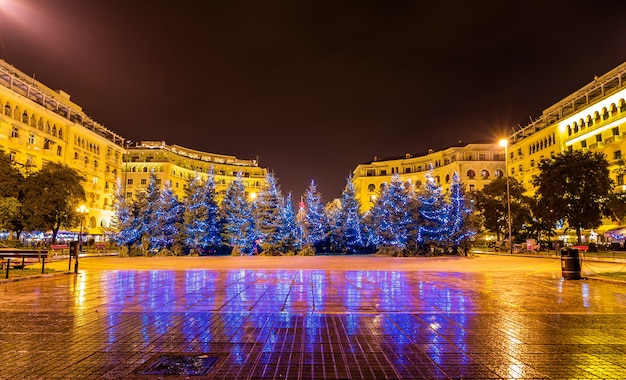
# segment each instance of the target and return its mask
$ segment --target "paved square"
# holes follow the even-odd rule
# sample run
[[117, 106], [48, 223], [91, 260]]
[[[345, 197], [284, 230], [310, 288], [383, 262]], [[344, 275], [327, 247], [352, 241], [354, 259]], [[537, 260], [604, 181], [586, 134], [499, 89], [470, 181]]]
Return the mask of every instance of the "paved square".
[[[169, 258], [164, 260], [107, 258], [82, 260], [80, 273], [0, 283], [0, 379], [196, 378], [223, 379], [314, 379], [560, 378], [626, 378], [626, 286], [593, 280], [562, 280], [558, 259], [478, 256], [474, 258], [404, 259], [370, 257], [260, 258]], [[147, 365], [157, 361], [159, 356], [184, 357], [193, 357], [194, 372], [185, 376], [178, 372], [141, 372]], [[51, 263], [66, 268], [68, 263]]]

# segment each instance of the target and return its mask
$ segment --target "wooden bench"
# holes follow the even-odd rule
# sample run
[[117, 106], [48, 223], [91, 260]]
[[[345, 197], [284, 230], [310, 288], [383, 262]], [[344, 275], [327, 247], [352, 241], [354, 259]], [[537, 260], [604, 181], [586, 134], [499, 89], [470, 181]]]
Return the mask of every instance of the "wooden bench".
[[60, 251], [62, 254], [64, 250], [69, 248], [70, 247], [66, 244], [54, 244], [49, 247], [53, 254], [56, 251]]
[[[6, 259], [6, 273], [5, 278], [9, 278], [9, 270], [11, 266], [24, 268], [25, 264], [25, 259], [27, 258], [31, 259], [35, 258], [41, 261], [42, 265], [42, 269], [41, 273], [44, 274], [45, 264], [45, 260], [48, 256], [48, 252], [40, 250], [31, 250], [9, 249], [0, 249], [0, 259], [2, 259], [0, 267], [1, 269], [3, 264]], [[18, 261], [11, 264], [11, 259], [18, 259], [21, 258], [21, 265]]]
[[96, 252], [98, 252], [103, 253], [107, 248], [107, 243], [103, 242], [96, 242], [92, 245]]

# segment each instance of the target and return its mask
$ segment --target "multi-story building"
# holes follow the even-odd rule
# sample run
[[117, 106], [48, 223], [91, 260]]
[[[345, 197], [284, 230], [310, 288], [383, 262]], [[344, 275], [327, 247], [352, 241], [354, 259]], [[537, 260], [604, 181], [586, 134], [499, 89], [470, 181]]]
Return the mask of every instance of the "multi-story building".
[[218, 201], [222, 199], [228, 186], [240, 173], [247, 192], [252, 199], [260, 191], [265, 181], [267, 169], [259, 167], [257, 159], [239, 159], [234, 156], [210, 153], [194, 150], [176, 145], [169, 145], [161, 141], [142, 141], [128, 147], [128, 150], [124, 157], [123, 172], [123, 190], [127, 198], [131, 198], [139, 191], [143, 191], [148, 183], [150, 174], [154, 172], [157, 178], [157, 185], [162, 186], [166, 181], [170, 181], [175, 194], [182, 200], [185, 195], [185, 189], [190, 179], [199, 176], [203, 181], [207, 179], [209, 172], [213, 171]]
[[[508, 160], [510, 174], [526, 187], [528, 195], [533, 195], [535, 190], [532, 184], [532, 177], [539, 173], [537, 165], [540, 160], [570, 150], [578, 150], [604, 153], [609, 164], [610, 176], [615, 184], [615, 192], [626, 192], [626, 185], [624, 181], [625, 168], [622, 153], [626, 151], [626, 62], [600, 77], [595, 77], [593, 81], [545, 110], [540, 117], [509, 137]], [[595, 231], [597, 233], [618, 226], [608, 219], [603, 226]]]
[[116, 181], [121, 174], [124, 139], [88, 117], [80, 106], [70, 100], [70, 95], [62, 91], [54, 91], [0, 59], [0, 148], [9, 154], [14, 162], [26, 170], [38, 170], [47, 162], [63, 163], [76, 170], [85, 177], [84, 187], [87, 198], [85, 206], [90, 210], [85, 218], [90, 233], [99, 234], [110, 225], [113, 213], [113, 203]]
[[540, 117], [509, 137], [509, 155], [510, 175], [524, 184], [530, 194], [535, 193], [531, 184], [532, 176], [538, 173], [537, 164], [540, 160], [568, 150], [597, 151], [604, 153], [611, 166], [611, 177], [618, 186], [617, 191], [624, 191], [624, 178], [616, 169], [622, 157], [621, 151], [626, 148], [626, 79], [626, 62], [602, 76], [595, 78], [592, 82], [545, 110]]
[[423, 183], [426, 174], [432, 169], [432, 175], [444, 191], [448, 191], [455, 171], [461, 181], [469, 191], [481, 189], [494, 178], [502, 177], [505, 172], [505, 158], [503, 148], [494, 143], [474, 143], [452, 146], [442, 150], [435, 151], [431, 150], [423, 154], [413, 155], [408, 153], [404, 156], [379, 159], [375, 156], [373, 161], [360, 164], [354, 169], [352, 178], [357, 198], [360, 202], [362, 212], [369, 210], [373, 205], [382, 188], [389, 184], [394, 174], [398, 174], [400, 178], [418, 188]]

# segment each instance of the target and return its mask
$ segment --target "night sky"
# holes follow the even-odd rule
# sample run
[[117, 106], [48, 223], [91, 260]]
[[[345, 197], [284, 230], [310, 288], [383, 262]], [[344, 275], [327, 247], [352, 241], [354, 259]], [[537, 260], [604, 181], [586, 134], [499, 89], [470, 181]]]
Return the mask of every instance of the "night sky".
[[275, 172], [284, 195], [292, 191], [295, 202], [314, 178], [325, 202], [340, 195], [347, 177], [358, 164], [380, 158], [442, 149], [460, 142], [497, 141], [540, 115], [543, 110], [626, 60], [626, 1], [566, 1], [321, 1], [171, 1], [0, 0], [0, 54], [6, 61], [50, 87], [64, 90], [90, 117], [129, 140], [160, 140], [204, 151], [259, 159], [261, 165]]

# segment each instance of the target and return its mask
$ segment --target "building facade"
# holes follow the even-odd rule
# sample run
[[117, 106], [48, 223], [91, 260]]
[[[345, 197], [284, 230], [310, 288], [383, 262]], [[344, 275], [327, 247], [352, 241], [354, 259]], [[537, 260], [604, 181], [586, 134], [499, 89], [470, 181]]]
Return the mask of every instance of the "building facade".
[[[541, 116], [509, 137], [509, 174], [525, 186], [528, 195], [533, 195], [535, 190], [532, 184], [532, 177], [539, 173], [537, 164], [542, 160], [563, 152], [580, 150], [603, 153], [608, 161], [610, 176], [615, 185], [614, 192], [626, 192], [625, 176], [626, 172], [622, 155], [626, 152], [626, 62], [600, 77], [595, 77], [593, 81], [545, 110]], [[604, 225], [594, 232], [601, 233], [624, 222], [605, 220]], [[593, 235], [593, 231], [587, 231], [587, 235]]]
[[156, 173], [157, 183], [160, 187], [170, 180], [172, 188], [179, 199], [183, 199], [185, 195], [185, 188], [190, 180], [198, 176], [204, 181], [208, 178], [209, 172], [213, 171], [218, 201], [222, 200], [230, 183], [241, 173], [242, 178], [246, 191], [252, 200], [264, 185], [267, 169], [258, 166], [258, 160], [242, 159], [233, 156], [203, 152], [175, 145], [169, 145], [162, 141], [142, 141], [128, 147], [128, 152], [124, 155], [123, 174], [123, 191], [127, 198], [132, 198], [138, 191], [143, 191], [149, 182], [150, 173]]
[[13, 161], [25, 171], [39, 170], [46, 162], [63, 163], [76, 170], [85, 177], [84, 187], [87, 199], [85, 205], [89, 210], [85, 218], [89, 233], [100, 234], [111, 225], [116, 182], [121, 175], [124, 139], [119, 135], [107, 129], [87, 116], [78, 105], [70, 100], [70, 95], [62, 91], [54, 91], [0, 59], [0, 148], [10, 155]]
[[444, 192], [449, 190], [452, 178], [456, 171], [462, 184], [466, 184], [466, 189], [470, 191], [481, 189], [493, 179], [503, 176], [505, 172], [505, 161], [504, 150], [496, 143], [473, 143], [456, 146], [452, 146], [442, 150], [435, 151], [431, 150], [423, 154], [413, 155], [408, 153], [404, 156], [387, 158], [379, 160], [375, 157], [373, 161], [357, 165], [352, 174], [352, 178], [357, 198], [361, 205], [361, 211], [365, 212], [371, 209], [384, 186], [390, 183], [393, 175], [398, 174], [400, 179], [418, 188], [424, 183], [425, 177], [431, 168], [433, 176]]

